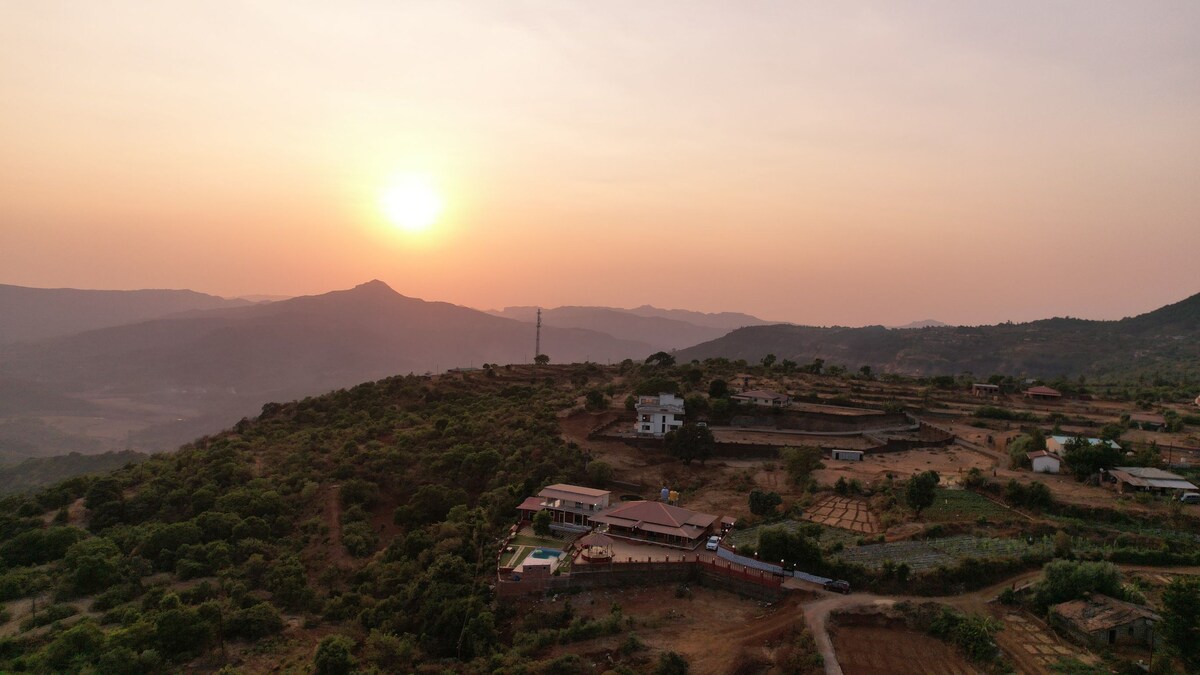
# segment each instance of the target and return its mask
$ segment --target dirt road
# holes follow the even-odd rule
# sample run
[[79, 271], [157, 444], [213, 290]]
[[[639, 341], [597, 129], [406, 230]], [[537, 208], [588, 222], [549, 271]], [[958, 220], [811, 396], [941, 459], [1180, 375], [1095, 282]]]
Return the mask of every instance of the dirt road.
[[[825, 674], [830, 675], [841, 675], [842, 671], [827, 628], [828, 617], [833, 611], [873, 606], [888, 607], [902, 601], [921, 602], [936, 602], [970, 612], [985, 612], [988, 600], [995, 597], [1006, 588], [1025, 585], [1042, 575], [1040, 571], [1032, 571], [1008, 579], [1004, 581], [973, 592], [959, 595], [930, 597], [922, 596], [881, 596], [865, 593], [855, 593], [847, 595], [823, 594], [813, 601], [800, 605], [807, 623], [825, 663]], [[1142, 572], [1149, 571], [1180, 574], [1200, 574], [1200, 567], [1156, 567], [1136, 565], [1118, 565], [1123, 572]]]

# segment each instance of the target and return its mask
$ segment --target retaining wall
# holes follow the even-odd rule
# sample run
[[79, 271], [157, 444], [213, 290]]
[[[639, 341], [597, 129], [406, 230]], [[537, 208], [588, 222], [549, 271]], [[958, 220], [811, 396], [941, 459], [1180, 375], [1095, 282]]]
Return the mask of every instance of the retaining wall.
[[497, 597], [512, 597], [522, 595], [585, 590], [595, 588], [692, 583], [766, 601], [775, 601], [786, 592], [782, 586], [783, 578], [774, 574], [723, 561], [696, 560], [681, 562], [611, 563], [607, 565], [592, 565], [580, 566], [563, 575], [538, 578], [524, 577], [518, 582], [498, 576], [496, 589]]

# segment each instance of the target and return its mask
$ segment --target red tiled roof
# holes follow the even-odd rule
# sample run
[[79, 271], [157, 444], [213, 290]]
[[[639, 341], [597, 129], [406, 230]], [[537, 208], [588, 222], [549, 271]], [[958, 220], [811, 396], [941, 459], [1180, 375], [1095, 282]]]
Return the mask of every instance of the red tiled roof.
[[523, 511], [539, 511], [544, 508], [541, 497], [528, 497], [518, 506], [518, 510]]
[[640, 529], [651, 532], [694, 538], [702, 534], [717, 519], [715, 515], [700, 513], [654, 501], [633, 501], [615, 507], [596, 516], [592, 516], [592, 521], [622, 527]]
[[1041, 457], [1050, 457], [1061, 461], [1061, 459], [1055, 454], [1045, 450], [1040, 450], [1028, 453], [1027, 452], [1027, 457], [1031, 460]]
[[594, 532], [583, 537], [576, 542], [578, 545], [587, 547], [596, 546], [604, 547], [611, 546], [614, 542], [612, 538], [602, 533]]
[[1044, 386], [1036, 386], [1025, 391], [1026, 394], [1036, 395], [1057, 396], [1061, 396], [1061, 392], [1052, 388]]

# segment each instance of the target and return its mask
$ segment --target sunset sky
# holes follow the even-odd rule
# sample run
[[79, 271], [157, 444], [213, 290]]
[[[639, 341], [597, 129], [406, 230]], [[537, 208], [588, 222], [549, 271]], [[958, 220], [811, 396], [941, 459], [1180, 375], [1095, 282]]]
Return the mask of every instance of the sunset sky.
[[[817, 324], [897, 324], [924, 318], [975, 324], [1063, 315], [1110, 319], [1140, 313], [1200, 292], [1200, 2], [644, 2], [166, 2], [0, 1], [0, 283], [76, 288], [189, 288], [221, 295], [318, 293], [379, 278], [406, 295], [479, 307], [580, 304], [746, 311], [770, 319]], [[384, 216], [388, 186], [409, 179], [425, 181], [442, 201], [439, 219], [422, 232], [400, 229]]]

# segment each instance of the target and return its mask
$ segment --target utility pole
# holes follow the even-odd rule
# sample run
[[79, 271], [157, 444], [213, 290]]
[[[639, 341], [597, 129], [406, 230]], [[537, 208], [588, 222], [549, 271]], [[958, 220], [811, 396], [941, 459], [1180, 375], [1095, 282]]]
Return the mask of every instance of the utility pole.
[[535, 365], [536, 363], [537, 357], [541, 355], [540, 344], [540, 332], [542, 324], [541, 316], [542, 312], [540, 306], [537, 310], [535, 345]]

